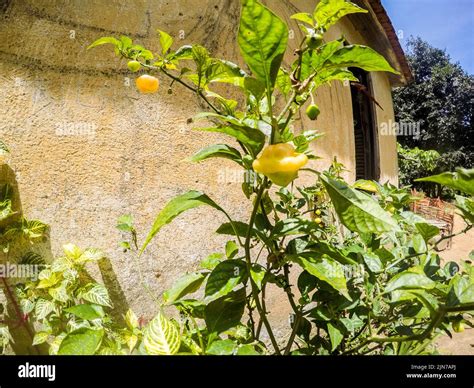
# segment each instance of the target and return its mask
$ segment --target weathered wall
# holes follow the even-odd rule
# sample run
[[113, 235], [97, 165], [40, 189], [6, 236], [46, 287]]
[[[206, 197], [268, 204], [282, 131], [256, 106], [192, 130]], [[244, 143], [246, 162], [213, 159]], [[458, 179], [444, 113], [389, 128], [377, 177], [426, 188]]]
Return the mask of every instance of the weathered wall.
[[[205, 191], [237, 219], [245, 219], [247, 209], [238, 183], [218, 179], [227, 171], [231, 176], [234, 167], [230, 161], [211, 161], [202, 166], [189, 164], [183, 160], [198, 149], [218, 140], [219, 136], [192, 132], [186, 121], [201, 109], [195, 97], [186, 90], [177, 88], [172, 96], [167, 93], [168, 80], [161, 79], [163, 87], [158, 95], [144, 96], [137, 93], [123, 66], [107, 47], [86, 51], [86, 46], [100, 36], [126, 34], [147, 46], [157, 48], [156, 28], [167, 30], [175, 36], [184, 31], [184, 38], [179, 44], [198, 42], [208, 47], [214, 55], [240, 62], [235, 40], [239, 7], [238, 0], [135, 0], [131, 1], [79, 0], [11, 0], [0, 23], [0, 137], [13, 149], [10, 164], [16, 174], [24, 213], [30, 218], [38, 218], [51, 225], [51, 252], [58, 255], [64, 243], [73, 242], [83, 247], [92, 246], [103, 249], [111, 259], [100, 267], [104, 280], [113, 286], [123, 308], [129, 305], [139, 314], [150, 315], [156, 310], [139, 284], [136, 263], [117, 247], [121, 237], [115, 228], [117, 217], [125, 213], [133, 213], [141, 238], [145, 235], [157, 212], [170, 198], [191, 188]], [[212, 233], [224, 219], [221, 215], [205, 209], [188, 212], [163, 230], [140, 261], [145, 280], [158, 293], [170, 285], [183, 271], [193, 269], [206, 254], [221, 250], [225, 240]], [[349, 88], [339, 84], [321, 90], [316, 98], [323, 112], [316, 123], [298, 122], [302, 129], [318, 128], [327, 135], [315, 146], [316, 153], [323, 158], [319, 165], [327, 165], [335, 154], [352, 171], [354, 155], [352, 117]], [[393, 118], [389, 82], [383, 73], [374, 77], [374, 94], [385, 110], [376, 112], [378, 122]], [[383, 179], [396, 180], [395, 139], [383, 138], [380, 142], [381, 147]], [[314, 7], [314, 1], [283, 1], [271, 1], [272, 8], [286, 19], [299, 9], [308, 11]], [[347, 20], [340, 29], [336, 28], [329, 32], [335, 37], [342, 32], [355, 43], [368, 43]], [[289, 42], [294, 46], [300, 35], [294, 23], [296, 39]], [[289, 49], [287, 60], [293, 55]]]

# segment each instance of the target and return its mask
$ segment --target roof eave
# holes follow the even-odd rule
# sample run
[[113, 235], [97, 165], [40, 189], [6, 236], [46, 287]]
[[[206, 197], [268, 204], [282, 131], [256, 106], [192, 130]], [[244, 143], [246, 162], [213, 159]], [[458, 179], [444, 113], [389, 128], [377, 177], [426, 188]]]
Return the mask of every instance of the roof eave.
[[377, 31], [372, 31], [374, 36], [376, 32], [383, 34], [383, 38], [378, 35], [375, 49], [381, 52], [389, 61], [392, 65], [400, 74], [398, 75], [390, 75], [389, 77], [393, 86], [399, 86], [407, 84], [414, 79], [404, 52], [392, 23], [380, 0], [351, 0], [369, 10], [369, 14], [354, 14], [349, 16], [355, 26], [367, 23], [367, 16], [371, 17], [372, 23]]

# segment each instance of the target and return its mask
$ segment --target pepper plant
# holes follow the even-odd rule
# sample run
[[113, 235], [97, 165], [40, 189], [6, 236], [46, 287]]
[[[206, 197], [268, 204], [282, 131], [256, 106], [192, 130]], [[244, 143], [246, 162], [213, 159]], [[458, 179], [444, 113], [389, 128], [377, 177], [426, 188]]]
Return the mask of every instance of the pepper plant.
[[[301, 132], [292, 124], [300, 110], [304, 110], [310, 120], [316, 120], [320, 112], [313, 98], [319, 87], [328, 83], [358, 81], [348, 68], [397, 73], [387, 61], [370, 47], [349, 43], [344, 37], [330, 41], [324, 40], [325, 32], [345, 15], [368, 12], [353, 3], [342, 0], [321, 0], [313, 12], [292, 15], [305, 35], [294, 52], [296, 59], [287, 66], [282, 62], [287, 50], [289, 30], [285, 22], [256, 0], [243, 0], [237, 41], [246, 67], [212, 56], [202, 45], [187, 45], [174, 49], [174, 39], [164, 31], [158, 31], [161, 50], [156, 54], [126, 37], [102, 37], [89, 47], [112, 44], [118, 57], [127, 58], [129, 71], [140, 74], [135, 84], [142, 93], [156, 93], [161, 82], [152, 74], [160, 74], [170, 80], [170, 87], [181, 86], [195, 93], [210, 109], [195, 116], [194, 122], [204, 120], [211, 124], [198, 126], [198, 131], [223, 133], [233, 140], [232, 144], [215, 144], [198, 151], [189, 159], [193, 163], [215, 158], [228, 159], [240, 166], [251, 179], [242, 184], [243, 195], [253, 204], [248, 220], [238, 220], [203, 192], [189, 191], [171, 200], [159, 214], [143, 244], [135, 250], [140, 257], [160, 230], [183, 212], [204, 205], [223, 213], [227, 220], [216, 232], [230, 236], [223, 253], [215, 253], [203, 260], [199, 271], [186, 274], [164, 294], [159, 314], [145, 329], [142, 349], [149, 354], [193, 353], [198, 354], [418, 354], [434, 351], [429, 347], [434, 337], [469, 320], [474, 304], [474, 271], [469, 261], [460, 269], [456, 263], [442, 264], [437, 251], [443, 239], [438, 228], [406, 209], [411, 197], [405, 190], [369, 181], [358, 181], [352, 186], [340, 179], [342, 167], [336, 160], [328, 171], [321, 172], [307, 167], [307, 162], [315, 158], [309, 144], [321, 135], [316, 131]], [[292, 312], [285, 335], [277, 335], [269, 315], [266, 297], [271, 288], [279, 288], [285, 293]], [[212, 86], [220, 83], [233, 85], [243, 100], [216, 93]], [[173, 305], [182, 315], [181, 324], [168, 320], [161, 309]], [[314, 183], [306, 187], [298, 187], [294, 181], [299, 173], [311, 174]], [[468, 225], [472, 225], [472, 199], [464, 197], [463, 213]], [[133, 250], [133, 244], [124, 243], [125, 248]], [[135, 242], [137, 233], [130, 227]], [[466, 184], [472, 188], [472, 179]]]

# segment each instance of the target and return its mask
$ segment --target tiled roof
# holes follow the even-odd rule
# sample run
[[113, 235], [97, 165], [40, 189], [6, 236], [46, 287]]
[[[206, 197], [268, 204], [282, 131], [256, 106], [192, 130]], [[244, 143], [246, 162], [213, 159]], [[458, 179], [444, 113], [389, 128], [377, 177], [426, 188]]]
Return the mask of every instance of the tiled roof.
[[408, 83], [413, 80], [413, 76], [409, 66], [403, 50], [401, 46], [397, 35], [390, 19], [385, 9], [381, 3], [381, 0], [367, 0], [378, 20], [385, 32], [400, 65], [402, 73]]

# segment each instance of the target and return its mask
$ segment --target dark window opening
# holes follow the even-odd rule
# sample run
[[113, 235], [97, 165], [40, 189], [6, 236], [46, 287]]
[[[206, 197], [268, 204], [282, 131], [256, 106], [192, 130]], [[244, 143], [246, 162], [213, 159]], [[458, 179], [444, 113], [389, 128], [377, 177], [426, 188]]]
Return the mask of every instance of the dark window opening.
[[379, 157], [374, 105], [373, 101], [364, 93], [360, 91], [361, 86], [366, 87], [366, 92], [371, 94], [371, 88], [369, 74], [361, 69], [353, 68], [350, 69], [359, 80], [359, 85], [355, 85], [351, 84], [351, 92], [353, 113], [354, 125], [355, 153], [356, 179], [361, 179], [378, 180], [380, 176], [379, 169]]

